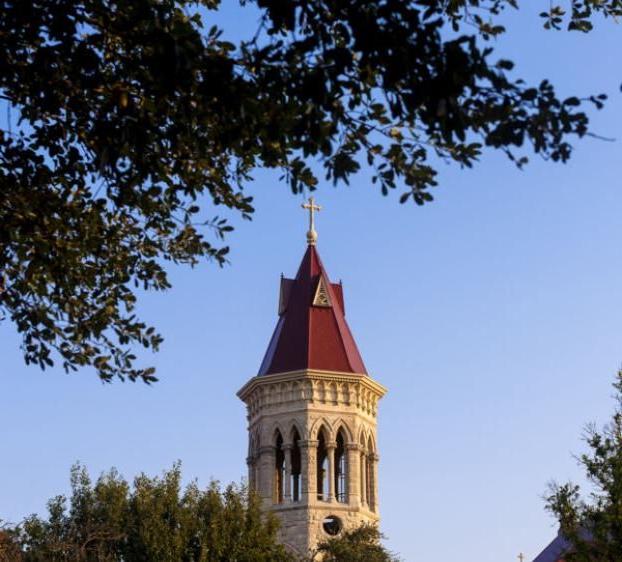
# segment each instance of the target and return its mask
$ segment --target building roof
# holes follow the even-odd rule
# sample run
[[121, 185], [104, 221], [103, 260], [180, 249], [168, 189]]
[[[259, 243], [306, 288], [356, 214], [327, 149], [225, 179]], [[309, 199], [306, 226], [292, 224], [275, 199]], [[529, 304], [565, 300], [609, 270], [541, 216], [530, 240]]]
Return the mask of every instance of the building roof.
[[568, 540], [560, 533], [532, 562], [564, 562], [563, 558], [565, 554], [567, 554], [571, 546]]
[[258, 374], [265, 375], [309, 369], [360, 374], [367, 375], [366, 369], [345, 318], [345, 312], [342, 285], [331, 283], [323, 266], [315, 245], [309, 244], [296, 275], [295, 279], [281, 278], [279, 306], [279, 318]]

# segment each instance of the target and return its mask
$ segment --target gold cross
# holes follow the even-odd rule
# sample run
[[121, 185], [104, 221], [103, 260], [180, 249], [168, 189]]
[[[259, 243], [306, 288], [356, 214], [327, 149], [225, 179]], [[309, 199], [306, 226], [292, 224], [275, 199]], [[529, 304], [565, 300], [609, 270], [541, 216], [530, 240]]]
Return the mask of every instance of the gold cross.
[[518, 558], [520, 562], [524, 562], [525, 558], [524, 554], [522, 553], [521, 552], [518, 556]]
[[302, 208], [309, 211], [309, 229], [307, 233], [307, 241], [309, 245], [315, 245], [317, 238], [317, 233], [314, 226], [314, 212], [319, 211], [323, 208], [315, 203], [314, 197], [310, 197], [308, 203], [302, 204]]

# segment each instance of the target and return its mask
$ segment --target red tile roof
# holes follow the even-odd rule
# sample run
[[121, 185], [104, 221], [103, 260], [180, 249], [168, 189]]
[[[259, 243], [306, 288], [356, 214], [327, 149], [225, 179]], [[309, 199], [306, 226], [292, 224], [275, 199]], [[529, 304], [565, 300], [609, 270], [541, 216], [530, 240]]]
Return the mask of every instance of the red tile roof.
[[[366, 369], [345, 318], [342, 284], [331, 284], [315, 246], [309, 244], [295, 279], [282, 279], [278, 321], [258, 374], [264, 375], [308, 369], [353, 373], [367, 375]], [[319, 304], [318, 292], [322, 292], [321, 283], [324, 290], [324, 304]]]

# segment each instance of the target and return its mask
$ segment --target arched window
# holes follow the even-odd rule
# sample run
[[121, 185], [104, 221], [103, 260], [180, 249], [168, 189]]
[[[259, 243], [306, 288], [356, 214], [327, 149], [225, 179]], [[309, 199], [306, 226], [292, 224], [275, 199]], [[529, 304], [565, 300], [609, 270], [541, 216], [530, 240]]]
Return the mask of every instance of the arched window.
[[335, 454], [334, 487], [337, 501], [343, 503], [347, 503], [348, 500], [347, 495], [347, 462], [344, 433], [341, 428], [337, 434]]
[[275, 460], [274, 483], [274, 503], [282, 503], [284, 498], [284, 460], [283, 439], [280, 432], [277, 429], [275, 436]]
[[301, 454], [299, 442], [300, 438], [299, 433], [295, 427], [292, 434], [291, 465], [291, 484], [292, 502], [298, 502], [301, 498]]
[[325, 431], [322, 426], [318, 434], [317, 459], [316, 471], [317, 477], [317, 499], [324, 501], [328, 499], [328, 457], [326, 445]]

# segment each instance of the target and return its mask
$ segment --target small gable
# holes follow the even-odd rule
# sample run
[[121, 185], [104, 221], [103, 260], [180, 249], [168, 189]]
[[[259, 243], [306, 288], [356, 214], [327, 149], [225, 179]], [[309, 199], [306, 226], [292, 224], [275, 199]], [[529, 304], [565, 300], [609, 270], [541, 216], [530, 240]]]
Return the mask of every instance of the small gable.
[[345, 308], [343, 294], [343, 287], [341, 283], [331, 283], [332, 291], [336, 301], [336, 303], [339, 307], [344, 315], [345, 317]]
[[287, 308], [291, 292], [292, 287], [294, 283], [294, 280], [281, 277], [280, 291], [279, 302], [279, 308], [278, 312], [279, 316], [283, 315]]
[[313, 301], [313, 306], [326, 307], [330, 307], [331, 305], [330, 299], [324, 280], [322, 276], [320, 276], [318, 282]]

